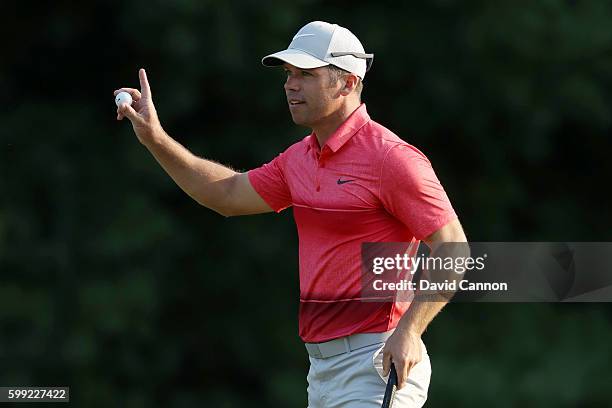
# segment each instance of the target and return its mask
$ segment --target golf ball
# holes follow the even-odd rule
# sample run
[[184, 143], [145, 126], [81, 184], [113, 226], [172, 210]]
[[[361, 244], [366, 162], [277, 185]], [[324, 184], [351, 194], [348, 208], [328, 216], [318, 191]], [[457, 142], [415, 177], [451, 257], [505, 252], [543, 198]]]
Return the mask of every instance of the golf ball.
[[121, 92], [116, 95], [115, 100], [115, 101], [118, 108], [121, 104], [126, 103], [131, 106], [133, 100], [132, 99], [131, 95], [127, 92]]

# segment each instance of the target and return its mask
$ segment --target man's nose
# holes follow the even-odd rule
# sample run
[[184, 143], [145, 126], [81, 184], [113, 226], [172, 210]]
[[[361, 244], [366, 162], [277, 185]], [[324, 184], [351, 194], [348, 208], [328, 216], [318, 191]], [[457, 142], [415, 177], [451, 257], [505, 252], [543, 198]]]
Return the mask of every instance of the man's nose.
[[300, 88], [299, 79], [298, 81], [295, 77], [289, 76], [288, 76], [284, 85], [285, 90], [288, 91], [298, 91]]

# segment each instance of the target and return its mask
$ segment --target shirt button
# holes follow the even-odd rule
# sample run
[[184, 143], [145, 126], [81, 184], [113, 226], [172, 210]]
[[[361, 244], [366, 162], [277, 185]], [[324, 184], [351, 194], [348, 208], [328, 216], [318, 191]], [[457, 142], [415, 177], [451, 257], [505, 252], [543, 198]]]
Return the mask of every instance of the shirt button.
[[317, 192], [321, 191], [320, 190], [320, 186], [317, 186], [316, 189]]

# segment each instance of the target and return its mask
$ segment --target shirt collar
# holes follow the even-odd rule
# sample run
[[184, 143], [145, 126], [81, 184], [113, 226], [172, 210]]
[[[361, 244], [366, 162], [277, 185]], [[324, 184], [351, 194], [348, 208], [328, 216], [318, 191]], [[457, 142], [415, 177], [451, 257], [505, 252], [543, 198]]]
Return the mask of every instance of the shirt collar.
[[[328, 139], [323, 147], [327, 146], [335, 153], [360, 129], [370, 120], [370, 118], [367, 112], [365, 103], [362, 103], [338, 128]], [[318, 150], [318, 141], [314, 133], [311, 133], [310, 138], [310, 142], [308, 149]]]

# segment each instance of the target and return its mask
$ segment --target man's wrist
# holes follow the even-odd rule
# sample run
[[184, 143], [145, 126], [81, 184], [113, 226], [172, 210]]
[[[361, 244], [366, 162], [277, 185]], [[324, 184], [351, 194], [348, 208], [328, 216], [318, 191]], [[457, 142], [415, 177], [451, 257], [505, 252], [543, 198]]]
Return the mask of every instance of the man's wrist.
[[421, 330], [412, 322], [406, 321], [408, 322], [402, 322], [401, 318], [400, 321], [397, 326], [395, 331], [400, 333], [401, 335], [406, 336], [413, 336], [420, 337], [422, 334], [422, 330]]
[[145, 134], [141, 141], [143, 145], [148, 148], [153, 146], [162, 144], [167, 135], [161, 126], [162, 125], [155, 125], [150, 128]]

